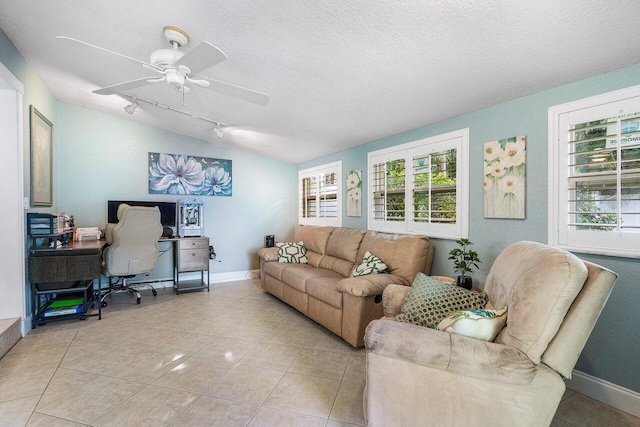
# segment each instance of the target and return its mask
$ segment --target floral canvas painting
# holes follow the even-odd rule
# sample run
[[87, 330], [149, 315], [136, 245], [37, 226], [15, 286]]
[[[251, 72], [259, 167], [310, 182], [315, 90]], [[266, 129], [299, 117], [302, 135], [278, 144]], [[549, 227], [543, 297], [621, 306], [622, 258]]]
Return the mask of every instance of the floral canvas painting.
[[175, 154], [155, 153], [149, 152], [149, 194], [158, 194], [216, 196], [232, 196], [232, 161], [228, 160]]
[[526, 136], [522, 135], [505, 139], [488, 142], [484, 144], [484, 218], [492, 218], [525, 219], [525, 168], [526, 146]]
[[362, 169], [357, 169], [349, 172], [347, 176], [347, 180], [346, 184], [347, 188], [347, 216], [354, 217], [361, 217], [361, 212], [362, 180], [361, 181], [362, 173]]

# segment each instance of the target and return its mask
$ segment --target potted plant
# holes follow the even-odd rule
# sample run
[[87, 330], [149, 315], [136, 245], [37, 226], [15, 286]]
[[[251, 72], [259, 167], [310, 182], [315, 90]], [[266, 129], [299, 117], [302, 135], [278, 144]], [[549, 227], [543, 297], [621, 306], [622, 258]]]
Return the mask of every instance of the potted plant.
[[457, 285], [470, 290], [472, 287], [472, 278], [466, 275], [467, 273], [472, 271], [472, 268], [479, 268], [477, 263], [481, 263], [476, 252], [467, 248], [472, 244], [474, 244], [467, 239], [463, 238], [455, 241], [461, 247], [459, 248], [452, 249], [449, 253], [448, 259], [454, 261], [454, 271], [458, 272], [459, 274], [456, 281]]

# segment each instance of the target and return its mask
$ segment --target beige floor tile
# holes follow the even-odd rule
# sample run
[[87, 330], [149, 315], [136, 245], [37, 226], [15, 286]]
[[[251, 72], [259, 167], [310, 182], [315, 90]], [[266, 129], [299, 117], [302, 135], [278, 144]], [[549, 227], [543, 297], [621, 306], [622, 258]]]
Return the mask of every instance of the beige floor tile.
[[30, 417], [38, 401], [39, 395], [32, 396], [8, 401], [0, 403], [0, 426], [22, 426], [26, 424]]
[[55, 368], [42, 369], [21, 373], [17, 375], [7, 375], [0, 378], [0, 402], [23, 398], [36, 395], [40, 396], [44, 391], [47, 385], [55, 372]]
[[212, 360], [221, 360], [230, 363], [236, 363], [252, 349], [256, 346], [257, 342], [249, 340], [244, 340], [224, 337], [220, 337], [193, 354], [193, 356]]
[[92, 424], [96, 426], [117, 426], [119, 427], [130, 426], [136, 427], [141, 426], [146, 426], [167, 425], [179, 415], [193, 402], [198, 398], [197, 394], [153, 386], [148, 386]]
[[266, 407], [263, 406], [254, 417], [248, 426], [265, 427], [280, 427], [285, 426], [308, 427], [323, 427], [326, 423], [326, 419], [297, 413], [284, 411]]
[[166, 387], [198, 393], [203, 393], [229, 370], [230, 366], [225, 362], [215, 361], [190, 357], [186, 359], [156, 380], [152, 384], [158, 386]]
[[352, 383], [343, 381], [340, 386], [336, 399], [330, 414], [329, 418], [333, 420], [355, 424], [364, 425], [365, 423], [363, 411], [363, 401], [364, 383]]
[[16, 374], [22, 371], [29, 371], [44, 365], [58, 364], [62, 359], [70, 344], [59, 344], [47, 347], [34, 349], [29, 353], [27, 358], [24, 352], [15, 352], [11, 351], [0, 360], [0, 377], [11, 374]]
[[357, 424], [347, 423], [333, 420], [329, 420], [326, 425], [325, 427], [355, 427], [359, 425]]
[[319, 376], [325, 378], [329, 378], [338, 380], [342, 380], [349, 360], [349, 353], [326, 351], [314, 349], [303, 349], [290, 367], [287, 372]]
[[576, 393], [560, 403], [559, 407], [556, 413], [555, 419], [567, 422], [576, 426], [622, 426], [636, 427], [640, 426], [640, 419], [621, 411], [616, 410], [609, 406], [581, 394]]
[[314, 334], [306, 346], [308, 348], [320, 349], [330, 351], [336, 351], [348, 353], [352, 353], [356, 350], [352, 346], [342, 339], [329, 331], [325, 329], [320, 329]]
[[95, 421], [144, 388], [144, 384], [103, 376], [99, 376], [94, 380], [82, 386], [64, 393], [60, 393], [59, 397], [45, 405], [39, 405], [37, 412], [47, 415], [85, 424], [89, 424]]
[[162, 353], [145, 350], [132, 350], [124, 347], [122, 351], [110, 354], [110, 359], [108, 367], [103, 372], [104, 375], [135, 381], [141, 382], [149, 384], [182, 362], [186, 357], [184, 352], [168, 352]]
[[351, 354], [344, 376], [343, 381], [350, 382], [363, 383], [363, 385], [365, 381], [366, 367], [366, 356], [364, 355]]
[[341, 381], [314, 376], [286, 373], [264, 403], [264, 406], [326, 418], [328, 417], [339, 387]]
[[180, 427], [218, 426], [223, 427], [246, 426], [258, 410], [259, 406], [240, 402], [236, 402], [217, 398], [209, 396], [201, 396], [185, 411], [176, 418], [170, 425]]
[[49, 416], [47, 415], [37, 413], [33, 413], [33, 414], [26, 425], [28, 427], [77, 427], [84, 426], [84, 424], [76, 423], [71, 421]]
[[240, 364], [279, 370], [286, 371], [298, 355], [302, 349], [301, 347], [287, 346], [278, 344], [266, 343], [260, 343], [240, 360]]
[[208, 395], [255, 404], [262, 404], [276, 386], [285, 372], [243, 365], [238, 365], [232, 369], [222, 378], [215, 383], [206, 393]]
[[47, 386], [45, 391], [38, 403], [38, 408], [41, 408], [65, 394], [77, 389], [86, 384], [87, 384], [99, 377], [97, 376], [99, 375], [90, 373], [62, 368], [58, 368], [53, 377]]

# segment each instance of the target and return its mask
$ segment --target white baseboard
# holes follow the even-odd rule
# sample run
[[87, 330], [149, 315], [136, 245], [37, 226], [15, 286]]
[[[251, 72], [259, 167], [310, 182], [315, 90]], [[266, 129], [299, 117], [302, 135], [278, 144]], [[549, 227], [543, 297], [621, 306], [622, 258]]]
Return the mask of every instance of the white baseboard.
[[574, 370], [572, 374], [572, 379], [565, 380], [566, 386], [570, 389], [585, 395], [608, 405], [637, 417], [640, 417], [640, 393], [625, 388], [593, 376]]
[[216, 273], [210, 275], [210, 283], [218, 283], [232, 281], [240, 280], [257, 279], [259, 278], [259, 270], [248, 270], [244, 271], [240, 271], [223, 273]]

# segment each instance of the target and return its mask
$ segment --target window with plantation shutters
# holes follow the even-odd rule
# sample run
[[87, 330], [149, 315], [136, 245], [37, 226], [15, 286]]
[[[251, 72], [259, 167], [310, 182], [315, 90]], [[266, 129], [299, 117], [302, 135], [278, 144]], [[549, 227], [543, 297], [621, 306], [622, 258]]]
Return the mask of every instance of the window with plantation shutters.
[[[368, 227], [373, 230], [422, 234], [443, 238], [457, 238], [466, 237], [468, 232], [468, 135], [468, 129], [457, 131], [369, 153], [369, 186], [370, 190]], [[457, 165], [466, 165], [462, 170]]]
[[550, 168], [554, 168], [550, 183], [550, 212], [556, 219], [550, 218], [550, 242], [572, 251], [629, 257], [640, 257], [640, 86], [559, 106], [550, 108]]
[[333, 163], [299, 171], [299, 223], [304, 224], [341, 226], [341, 188], [340, 184], [341, 176], [341, 162]]

